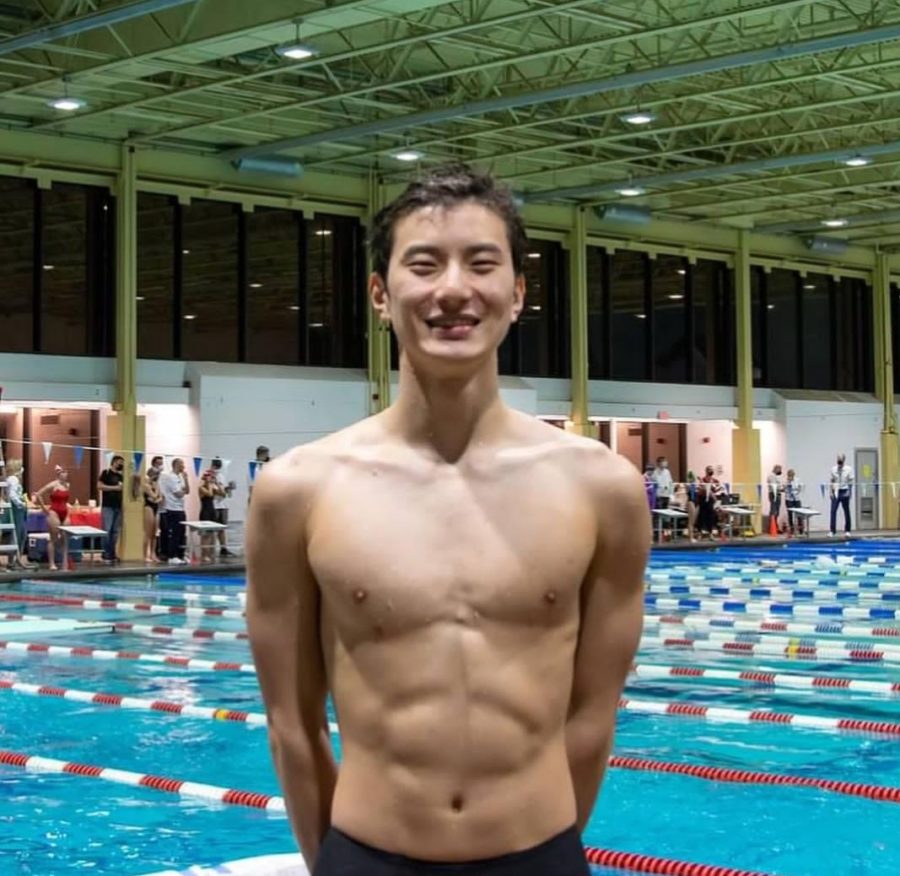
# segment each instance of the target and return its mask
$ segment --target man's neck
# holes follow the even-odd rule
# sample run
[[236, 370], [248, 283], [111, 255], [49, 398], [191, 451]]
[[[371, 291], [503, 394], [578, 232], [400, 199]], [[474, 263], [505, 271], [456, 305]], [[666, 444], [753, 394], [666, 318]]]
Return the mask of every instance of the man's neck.
[[417, 372], [404, 355], [401, 359], [398, 399], [387, 415], [388, 427], [399, 437], [411, 444], [430, 449], [445, 462], [457, 462], [472, 444], [490, 444], [501, 431], [507, 417], [507, 411], [499, 395], [496, 363], [465, 376], [441, 378]]

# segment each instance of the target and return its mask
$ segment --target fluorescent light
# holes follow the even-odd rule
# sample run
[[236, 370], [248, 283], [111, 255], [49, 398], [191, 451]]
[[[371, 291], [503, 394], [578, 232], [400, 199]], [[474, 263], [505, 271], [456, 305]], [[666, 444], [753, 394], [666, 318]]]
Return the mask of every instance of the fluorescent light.
[[646, 190], [642, 187], [638, 185], [627, 185], [616, 190], [618, 194], [624, 197], [636, 197], [645, 194]]
[[288, 310], [294, 311], [296, 311], [295, 312], [300, 310], [300, 306], [298, 305], [290, 305]]
[[687, 272], [686, 273], [686, 269], [681, 268], [683, 269], [677, 269], [676, 273], [681, 276], [685, 276]]
[[832, 219], [828, 219], [822, 220], [821, 224], [826, 227], [831, 228], [840, 228], [845, 226], [848, 224], [846, 219], [842, 218], [834, 218]]
[[767, 310], [771, 310], [770, 311], [775, 309], [775, 305], [773, 304], [768, 304], [767, 306]]
[[529, 259], [540, 259], [543, 255], [539, 252], [530, 252], [526, 254]]
[[621, 120], [629, 124], [638, 126], [650, 124], [657, 119], [656, 114], [651, 111], [643, 110], [639, 110], [622, 115]]
[[185, 255], [189, 255], [191, 251], [189, 250], [191, 249], [182, 249], [182, 254]]
[[51, 264], [45, 264], [42, 266], [44, 271], [51, 271], [55, 269], [55, 265]]
[[135, 300], [139, 302], [143, 301], [145, 300], [145, 296], [136, 296]]
[[844, 160], [844, 164], [849, 167], [863, 167], [872, 163], [872, 159], [862, 155], [855, 155]]
[[541, 311], [542, 308], [541, 305], [530, 305], [529, 308], [532, 311]]
[[196, 314], [185, 314], [183, 317], [184, 320], [192, 320], [196, 319]]
[[323, 328], [325, 324], [321, 323], [310, 323], [308, 328]]
[[685, 297], [684, 296], [683, 294], [670, 294], [667, 296], [669, 300], [681, 300]]
[[814, 290], [817, 288], [815, 284], [806, 283], [808, 284], [803, 284], [803, 289], [806, 290]]
[[249, 288], [253, 289], [257, 289], [262, 288], [263, 284], [258, 282], [253, 282], [249, 284]]
[[315, 231], [315, 235], [320, 237], [331, 236], [333, 231], [329, 229], [318, 229]]
[[639, 314], [635, 314], [636, 318], [641, 319], [646, 319], [646, 314], [642, 313], [637, 313]]
[[293, 60], [304, 60], [317, 55], [318, 51], [315, 47], [302, 43], [295, 43], [279, 47], [275, 50], [278, 55]]
[[87, 106], [86, 101], [76, 98], [66, 96], [61, 98], [54, 99], [48, 102], [49, 106], [60, 111], [71, 112], [81, 109]]
[[424, 157], [424, 153], [418, 150], [412, 149], [405, 149], [393, 154], [393, 157], [399, 161], [410, 162], [420, 161]]

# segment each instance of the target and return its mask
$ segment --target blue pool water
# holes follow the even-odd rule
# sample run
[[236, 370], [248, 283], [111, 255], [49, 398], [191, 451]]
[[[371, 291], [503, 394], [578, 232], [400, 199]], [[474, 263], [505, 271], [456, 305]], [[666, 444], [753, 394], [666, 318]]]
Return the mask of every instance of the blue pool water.
[[[673, 775], [611, 769], [584, 838], [585, 844], [789, 876], [896, 876], [900, 870], [900, 806], [802, 788], [729, 784]], [[284, 815], [206, 802], [70, 775], [36, 774], [0, 765], [0, 873], [45, 876], [89, 872], [126, 876], [296, 850]], [[264, 727], [127, 710], [0, 690], [0, 749], [277, 795]], [[658, 760], [782, 773], [900, 787], [900, 736], [830, 733], [770, 724], [733, 725], [688, 718], [620, 712], [615, 754]], [[201, 671], [134, 661], [57, 657], [0, 650], [0, 679], [259, 712], [263, 711], [254, 675]], [[630, 680], [626, 694], [632, 700], [686, 703], [900, 723], [900, 698], [828, 690], [778, 690], [697, 679]], [[642, 647], [637, 663], [656, 665], [755, 669], [900, 682], [900, 665], [774, 660], [652, 646]], [[250, 662], [245, 642], [202, 642], [129, 633], [8, 634], [0, 620], [0, 639]], [[797, 564], [814, 560], [822, 549], [792, 546], [790, 550], [653, 555], [651, 571], [728, 576], [755, 574], [797, 577]], [[93, 584], [28, 584], [0, 590], [4, 594], [102, 595], [129, 601], [157, 601], [176, 591], [235, 596], [241, 581], [164, 576], [160, 579], [124, 579]], [[240, 631], [241, 620], [155, 615], [3, 601], [0, 612]], [[900, 570], [900, 542], [848, 548], [866, 581], [888, 581], [887, 572]], [[777, 573], [759, 563], [777, 558], [784, 566]], [[665, 635], [703, 638], [704, 633], [675, 630]], [[679, 616], [699, 618], [715, 616], [691, 610]], [[900, 629], [898, 621], [878, 621], [876, 626]], [[860, 566], [875, 554], [887, 562]], [[877, 641], [900, 648], [900, 638]], [[649, 608], [648, 614], [675, 615]]]

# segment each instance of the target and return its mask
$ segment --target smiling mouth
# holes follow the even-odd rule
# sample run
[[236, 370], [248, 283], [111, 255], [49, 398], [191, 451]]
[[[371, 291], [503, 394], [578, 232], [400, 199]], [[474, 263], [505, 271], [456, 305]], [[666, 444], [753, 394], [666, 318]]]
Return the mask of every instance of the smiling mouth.
[[432, 319], [426, 319], [425, 322], [431, 328], [437, 328], [446, 329], [460, 327], [473, 327], [479, 324], [480, 320], [474, 317], [439, 317]]

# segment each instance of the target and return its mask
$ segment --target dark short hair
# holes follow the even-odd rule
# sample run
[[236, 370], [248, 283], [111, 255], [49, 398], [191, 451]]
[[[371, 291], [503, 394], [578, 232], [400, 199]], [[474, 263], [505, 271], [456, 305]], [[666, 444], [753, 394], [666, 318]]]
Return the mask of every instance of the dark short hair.
[[523, 222], [511, 192], [506, 186], [498, 184], [491, 174], [477, 171], [464, 164], [448, 164], [435, 169], [422, 178], [411, 183], [396, 199], [379, 211], [374, 220], [369, 242], [374, 272], [386, 280], [394, 239], [394, 232], [397, 222], [417, 210], [434, 206], [449, 208], [465, 202], [474, 202], [492, 211], [505, 222], [515, 275], [523, 274], [527, 239]]
[[110, 464], [111, 465], [117, 461], [121, 461], [124, 462], [124, 458], [122, 455], [116, 454], [111, 457]]
[[151, 460], [151, 465], [155, 467], [157, 463], [163, 463], [164, 461], [163, 457], [158, 455], [154, 456]]
[[211, 460], [211, 467], [215, 469], [220, 469], [223, 465], [221, 458], [216, 457]]
[[256, 448], [256, 455], [257, 457], [263, 454], [268, 455], [270, 451], [268, 447], [264, 445], [261, 445]]

